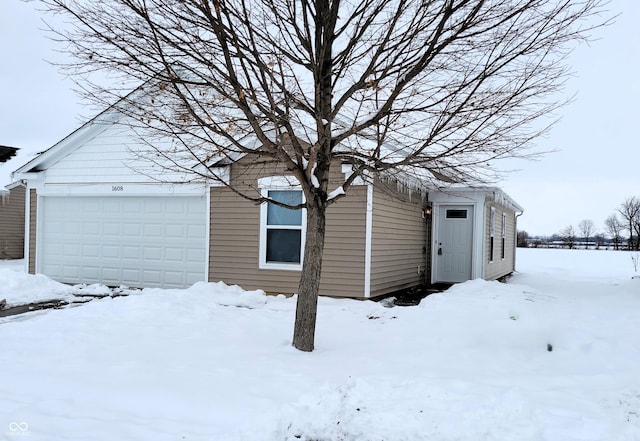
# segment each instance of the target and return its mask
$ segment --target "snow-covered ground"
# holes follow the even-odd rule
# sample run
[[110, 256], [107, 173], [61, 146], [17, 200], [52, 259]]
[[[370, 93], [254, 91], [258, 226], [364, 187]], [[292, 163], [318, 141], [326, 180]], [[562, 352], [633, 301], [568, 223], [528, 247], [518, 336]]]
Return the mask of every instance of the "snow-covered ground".
[[[445, 441], [590, 441], [640, 441], [640, 279], [635, 279], [629, 253], [621, 252], [518, 249], [518, 273], [507, 283], [472, 281], [426, 298], [419, 306], [386, 308], [379, 303], [321, 298], [314, 353], [300, 353], [290, 346], [295, 299], [275, 298], [218, 283], [199, 283], [186, 290], [147, 289], [135, 295], [93, 301], [78, 307], [29, 313], [0, 320], [0, 439], [59, 440], [99, 440], [386, 441], [414, 440]], [[0, 287], [13, 286], [27, 299], [58, 285], [46, 278], [22, 275], [19, 267], [0, 271]]]

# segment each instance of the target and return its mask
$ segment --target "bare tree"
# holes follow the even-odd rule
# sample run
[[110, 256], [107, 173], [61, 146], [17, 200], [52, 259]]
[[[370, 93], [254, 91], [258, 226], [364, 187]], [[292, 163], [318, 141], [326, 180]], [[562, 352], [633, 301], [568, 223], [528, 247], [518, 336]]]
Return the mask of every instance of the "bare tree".
[[605, 227], [606, 231], [609, 236], [613, 241], [615, 250], [619, 250], [619, 246], [622, 240], [621, 234], [625, 227], [624, 226], [616, 214], [614, 213], [608, 217], [605, 221]]
[[594, 237], [596, 244], [596, 249], [601, 249], [599, 248], [606, 244], [606, 237], [604, 233], [596, 233], [594, 236]]
[[[199, 175], [193, 178], [225, 181], [211, 166], [213, 161], [233, 161], [241, 156], [278, 164], [296, 179], [304, 195], [303, 203], [291, 205], [269, 199], [253, 189], [233, 188], [238, 194], [259, 203], [269, 202], [307, 211], [307, 234], [299, 290], [293, 345], [300, 350], [313, 351], [318, 292], [324, 243], [326, 209], [346, 194], [357, 177], [369, 181], [392, 173], [413, 176], [435, 184], [492, 182], [497, 176], [496, 159], [531, 156], [530, 141], [548, 129], [540, 121], [565, 102], [557, 97], [568, 73], [565, 63], [567, 52], [596, 26], [585, 21], [600, 13], [603, 0], [440, 0], [434, 1], [340, 0], [105, 0], [98, 2], [75, 0], [42, 0], [51, 10], [71, 16], [74, 28], [55, 32], [78, 61], [65, 66], [75, 79], [100, 69], [123, 81], [104, 85], [81, 83], [91, 98], [111, 104], [126, 95], [113, 84], [136, 85], [144, 82], [143, 93], [128, 95], [114, 106], [142, 127], [175, 138], [168, 149], [153, 145], [157, 165]], [[353, 174], [335, 191], [329, 187], [330, 166], [337, 161], [352, 164]]]
[[516, 244], [517, 242], [517, 247], [528, 247], [528, 243], [529, 235], [526, 231], [522, 230], [518, 230], [520, 231], [517, 231], [517, 239]]
[[626, 221], [626, 227], [629, 231], [628, 248], [630, 250], [634, 249], [638, 250], [640, 243], [640, 234], [637, 236], [639, 240], [634, 241], [634, 232], [636, 223], [640, 222], [640, 199], [634, 196], [626, 199], [621, 205], [618, 211], [622, 216], [624, 221]]
[[561, 230], [559, 234], [560, 239], [563, 243], [564, 246], [572, 250], [576, 246], [577, 236], [574, 227], [570, 225]]
[[589, 240], [595, 232], [595, 225], [593, 221], [588, 219], [586, 219], [579, 222], [578, 227], [583, 238], [585, 242], [585, 248], [588, 249], [589, 247]]

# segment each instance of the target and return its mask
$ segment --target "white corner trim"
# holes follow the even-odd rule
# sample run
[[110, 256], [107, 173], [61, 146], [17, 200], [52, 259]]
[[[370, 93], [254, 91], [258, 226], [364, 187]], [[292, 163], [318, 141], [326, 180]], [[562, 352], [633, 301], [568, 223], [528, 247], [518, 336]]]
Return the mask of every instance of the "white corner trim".
[[211, 254], [210, 242], [211, 232], [211, 187], [206, 188], [205, 197], [206, 212], [205, 219], [206, 217], [205, 233], [205, 251], [206, 249], [205, 258], [205, 268], [204, 275], [205, 273], [205, 278], [204, 282], [209, 282], [209, 273]]
[[472, 279], [484, 278], [485, 258], [486, 221], [485, 214], [485, 208], [484, 199], [474, 203], [474, 216], [472, 256]]
[[27, 186], [25, 193], [25, 207], [24, 220], [25, 224], [24, 237], [24, 242], [23, 246], [24, 250], [24, 267], [25, 273], [29, 274], [29, 265], [30, 257], [29, 253], [30, 233], [30, 206], [31, 202], [30, 193], [30, 188]]
[[373, 214], [373, 185], [368, 183], [367, 188], [366, 213], [365, 236], [365, 256], [364, 279], [364, 295], [367, 299], [371, 296], [371, 268], [372, 246], [372, 236]]

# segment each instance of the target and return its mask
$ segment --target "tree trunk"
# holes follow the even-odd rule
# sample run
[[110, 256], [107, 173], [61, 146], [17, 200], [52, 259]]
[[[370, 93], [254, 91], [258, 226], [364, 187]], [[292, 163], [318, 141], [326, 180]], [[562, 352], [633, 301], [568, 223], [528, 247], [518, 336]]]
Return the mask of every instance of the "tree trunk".
[[314, 344], [317, 310], [317, 304], [321, 272], [323, 251], [325, 237], [326, 207], [314, 203], [307, 206], [307, 230], [303, 264], [298, 293], [293, 341], [293, 346], [302, 351], [311, 352], [314, 348]]

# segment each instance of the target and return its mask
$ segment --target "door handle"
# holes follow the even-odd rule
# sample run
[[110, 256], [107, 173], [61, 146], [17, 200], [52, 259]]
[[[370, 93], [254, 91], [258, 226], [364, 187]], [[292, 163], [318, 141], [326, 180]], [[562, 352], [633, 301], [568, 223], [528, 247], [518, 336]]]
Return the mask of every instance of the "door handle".
[[440, 255], [442, 255], [442, 249], [441, 245], [443, 244], [439, 243], [439, 246], [437, 254]]

